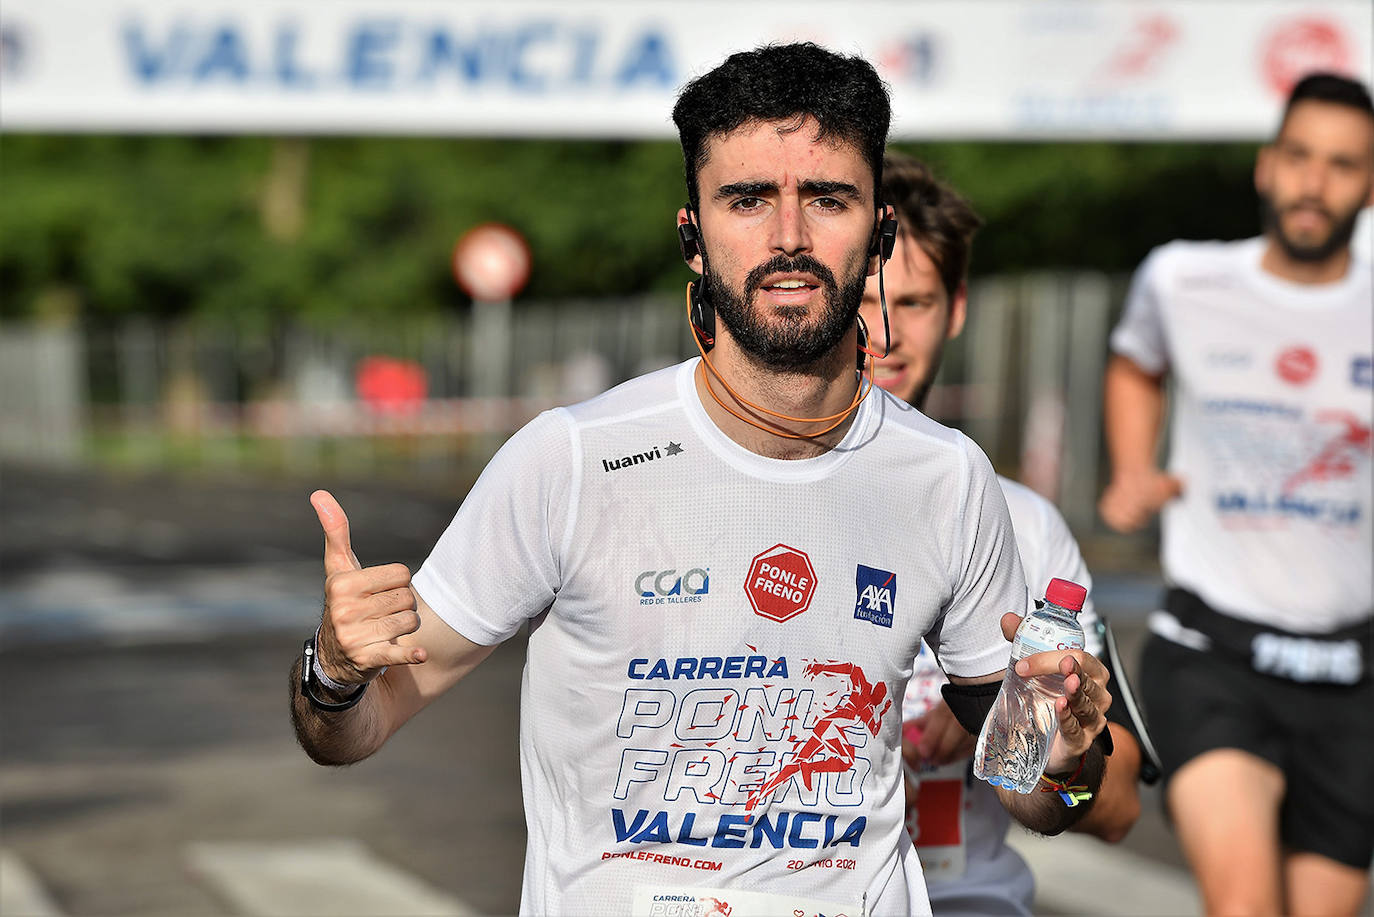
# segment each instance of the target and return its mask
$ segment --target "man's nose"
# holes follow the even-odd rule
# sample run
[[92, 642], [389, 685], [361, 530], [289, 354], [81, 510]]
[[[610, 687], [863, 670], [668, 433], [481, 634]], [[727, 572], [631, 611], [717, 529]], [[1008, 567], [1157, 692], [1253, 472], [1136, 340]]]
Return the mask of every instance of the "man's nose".
[[773, 230], [772, 249], [788, 256], [793, 256], [811, 250], [810, 228], [807, 224], [801, 200], [792, 195], [784, 195], [780, 201], [774, 222]]
[[1301, 175], [1301, 190], [1304, 197], [1321, 200], [1328, 182], [1329, 175], [1327, 167], [1321, 163], [1310, 163], [1303, 171]]

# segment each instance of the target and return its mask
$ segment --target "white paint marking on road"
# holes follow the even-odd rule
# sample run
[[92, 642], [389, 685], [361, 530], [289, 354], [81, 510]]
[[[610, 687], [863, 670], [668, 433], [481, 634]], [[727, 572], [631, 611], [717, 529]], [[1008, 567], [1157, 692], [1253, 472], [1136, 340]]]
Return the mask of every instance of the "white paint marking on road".
[[252, 917], [315, 917], [324, 913], [340, 917], [371, 917], [378, 914], [403, 914], [418, 917], [465, 917], [476, 913], [471, 907], [408, 873], [376, 858], [363, 843], [345, 838], [297, 843], [196, 842], [187, 845], [185, 855], [191, 871], [211, 885], [237, 910]]
[[1202, 913], [1201, 902], [1191, 875], [1185, 871], [1141, 856], [1119, 846], [1110, 846], [1087, 836], [1068, 834], [1053, 838], [1043, 838], [1012, 830], [1007, 841], [1028, 863], [1036, 879], [1035, 910], [1069, 914], [1095, 914], [1104, 917], [1159, 917], [1188, 917]]
[[0, 913], [8, 917], [59, 917], [62, 913], [37, 877], [24, 862], [9, 850], [0, 849]]

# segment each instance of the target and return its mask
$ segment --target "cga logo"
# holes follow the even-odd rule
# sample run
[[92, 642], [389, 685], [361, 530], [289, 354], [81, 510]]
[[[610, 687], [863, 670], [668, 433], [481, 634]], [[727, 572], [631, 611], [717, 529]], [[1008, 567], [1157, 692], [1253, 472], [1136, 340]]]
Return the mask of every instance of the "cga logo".
[[709, 568], [692, 568], [681, 574], [675, 569], [659, 571], [650, 570], [639, 574], [635, 582], [635, 589], [642, 605], [699, 602], [709, 591]]
[[855, 619], [866, 620], [878, 625], [892, 628], [896, 589], [897, 587], [894, 573], [858, 564], [856, 568], [856, 594]]

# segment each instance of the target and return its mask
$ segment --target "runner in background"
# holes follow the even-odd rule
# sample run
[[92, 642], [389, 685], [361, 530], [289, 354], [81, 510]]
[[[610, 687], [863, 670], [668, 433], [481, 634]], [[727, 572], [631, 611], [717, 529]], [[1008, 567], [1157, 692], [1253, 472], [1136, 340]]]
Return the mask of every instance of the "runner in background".
[[[971, 776], [975, 738], [960, 726], [939, 692], [946, 679], [929, 648], [923, 645], [905, 695], [902, 714], [907, 738], [902, 749], [908, 764], [908, 827], [920, 855], [935, 915], [1030, 914], [1035, 882], [1027, 865], [1004, 840], [1011, 821], [990, 785]], [[885, 270], [890, 334], [886, 357], [875, 364], [875, 383], [896, 396], [922, 409], [940, 365], [945, 344], [961, 333], [967, 313], [966, 279], [973, 235], [982, 223], [969, 204], [915, 159], [889, 152], [883, 166], [883, 201], [895, 208], [900, 227], [894, 253]], [[1091, 590], [1080, 616], [1090, 654], [1102, 655], [1089, 573], [1066, 522], [1050, 502], [1022, 484], [997, 477], [1010, 511], [1020, 560], [1032, 595], [1040, 595], [1053, 576], [1071, 580]], [[1131, 733], [1116, 723], [1109, 723], [1115, 747], [1098, 800], [1089, 814], [1070, 830], [1091, 833], [1111, 842], [1124, 838], [1140, 811], [1137, 783], [1141, 754]], [[876, 350], [883, 352], [883, 324], [876, 278], [870, 278], [861, 310]]]
[[[1342, 76], [1312, 75], [1294, 86], [1274, 142], [1260, 150], [1255, 171], [1265, 234], [1239, 242], [1172, 242], [1152, 252], [1138, 271], [1113, 339], [1104, 404], [1113, 477], [1099, 504], [1103, 518], [1119, 531], [1136, 531], [1161, 509], [1165, 610], [1154, 614], [1142, 664], [1142, 694], [1165, 772], [1167, 807], [1210, 913], [1354, 914], [1366, 896], [1374, 841], [1374, 689], [1369, 672], [1374, 541], [1371, 537], [1371, 419], [1374, 385], [1370, 263], [1352, 258], [1349, 243], [1359, 210], [1374, 201], [1374, 113], [1367, 88]], [[1155, 465], [1167, 376], [1172, 379], [1173, 420], [1167, 473]]]

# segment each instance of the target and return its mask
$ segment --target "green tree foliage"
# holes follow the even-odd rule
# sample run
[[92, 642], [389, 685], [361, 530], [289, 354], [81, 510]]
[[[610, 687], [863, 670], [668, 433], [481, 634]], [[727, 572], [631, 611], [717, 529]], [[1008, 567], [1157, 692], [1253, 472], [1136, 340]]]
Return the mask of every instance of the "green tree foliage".
[[987, 223], [976, 242], [972, 270], [976, 274], [1064, 267], [1131, 271], [1152, 248], [1172, 239], [1235, 239], [1258, 234], [1258, 212], [1252, 179], [1255, 144], [990, 143], [949, 143], [900, 147], [928, 162], [940, 176], [964, 192]]
[[[139, 314], [170, 316], [193, 312], [253, 323], [287, 315], [318, 323], [346, 315], [367, 316], [460, 309], [467, 303], [451, 277], [452, 244], [467, 228], [489, 219], [509, 223], [528, 237], [536, 264], [525, 298], [587, 297], [675, 289], [689, 276], [677, 255], [673, 218], [684, 197], [680, 155], [674, 143], [373, 138], [137, 137], [5, 135], [0, 147], [0, 316], [33, 315], [53, 289], [70, 291], [89, 320]], [[1251, 145], [1209, 145], [944, 143], [906, 146], [966, 193], [988, 222], [974, 254], [975, 273], [1058, 267], [1132, 268], [1153, 245], [1174, 238], [1235, 238], [1255, 232]]]

